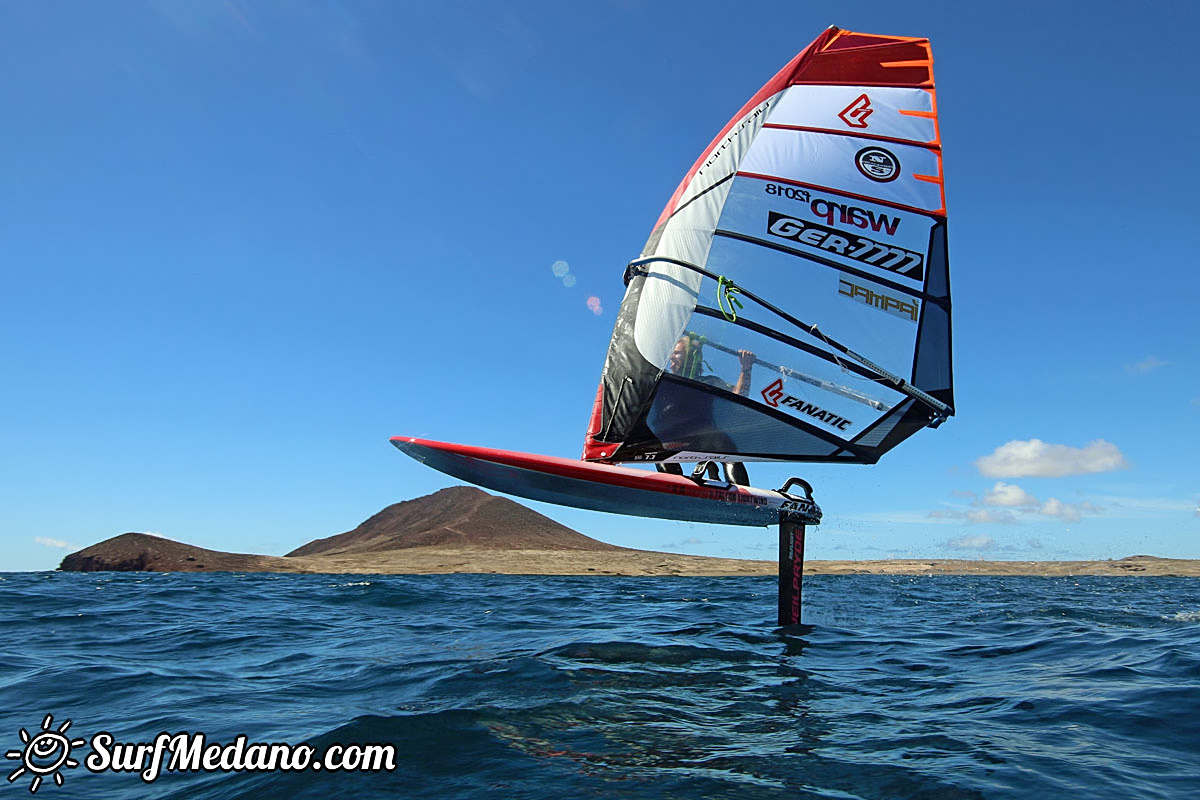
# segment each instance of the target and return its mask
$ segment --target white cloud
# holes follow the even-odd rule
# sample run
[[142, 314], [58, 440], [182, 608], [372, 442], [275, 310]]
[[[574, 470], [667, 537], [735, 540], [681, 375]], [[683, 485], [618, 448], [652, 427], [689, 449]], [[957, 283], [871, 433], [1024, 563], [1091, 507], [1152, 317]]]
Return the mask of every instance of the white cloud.
[[998, 481], [991, 490], [986, 493], [980, 502], [986, 506], [1013, 507], [1029, 507], [1038, 505], [1038, 500], [1020, 487], [1013, 484], [1007, 484], [1002, 481]]
[[34, 541], [38, 544], [49, 547], [64, 549], [69, 549], [73, 547], [72, 545], [64, 541], [46, 537], [35, 537]]
[[1125, 365], [1125, 371], [1131, 374], [1144, 374], [1167, 365], [1171, 363], [1152, 355], [1135, 364]]
[[928, 517], [937, 520], [947, 521], [958, 520], [964, 520], [969, 523], [988, 524], [1016, 524], [1020, 521], [1012, 512], [1006, 509], [999, 510], [979, 508], [963, 509], [940, 509], [929, 512]]
[[993, 548], [995, 544], [994, 540], [990, 537], [985, 535], [973, 535], [971, 536], [963, 536], [952, 539], [947, 542], [947, 546], [958, 549], [967, 549], [984, 550]]
[[1032, 538], [1027, 541], [1029, 547], [1033, 549], [1042, 549], [1043, 545], [1039, 539]]
[[1015, 524], [1019, 521], [1009, 510], [1002, 510], [982, 509], [976, 508], [965, 511], [965, 517], [968, 522], [984, 524], [990, 523], [997, 524]]
[[997, 448], [992, 454], [979, 458], [975, 463], [981, 474], [987, 477], [1061, 477], [1071, 475], [1104, 472], [1128, 467], [1128, 463], [1116, 446], [1101, 439], [1092, 442], [1083, 448], [1076, 448], [1065, 445], [1049, 444], [1037, 439], [1026, 441], [1011, 441]]
[[1016, 485], [999, 481], [982, 496], [975, 499], [969, 507], [946, 508], [930, 511], [927, 517], [948, 522], [958, 520], [973, 524], [1019, 524], [1039, 516], [1050, 517], [1069, 524], [1079, 522], [1084, 516], [1104, 513], [1104, 508], [1086, 500], [1079, 503], [1066, 503], [1055, 497], [1043, 501]]
[[1069, 523], [1078, 522], [1081, 518], [1081, 510], [1079, 506], [1065, 503], [1051, 496], [1039, 509], [1039, 513], [1048, 516], [1056, 518]]

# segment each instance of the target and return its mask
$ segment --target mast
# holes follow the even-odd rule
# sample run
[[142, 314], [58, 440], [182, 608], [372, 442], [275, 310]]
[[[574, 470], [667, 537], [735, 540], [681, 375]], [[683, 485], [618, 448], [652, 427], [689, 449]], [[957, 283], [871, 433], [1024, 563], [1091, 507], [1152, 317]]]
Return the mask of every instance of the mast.
[[[785, 627], [800, 624], [806, 524], [820, 524], [822, 512], [814, 500], [812, 486], [802, 478], [792, 477], [778, 491], [788, 499], [789, 503], [780, 509], [778, 527], [779, 546], [778, 563], [778, 626]], [[788, 490], [797, 485], [804, 491], [803, 496], [790, 494]]]
[[781, 512], [779, 526], [778, 625], [782, 627], [800, 624], [805, 537], [806, 527], [803, 517]]

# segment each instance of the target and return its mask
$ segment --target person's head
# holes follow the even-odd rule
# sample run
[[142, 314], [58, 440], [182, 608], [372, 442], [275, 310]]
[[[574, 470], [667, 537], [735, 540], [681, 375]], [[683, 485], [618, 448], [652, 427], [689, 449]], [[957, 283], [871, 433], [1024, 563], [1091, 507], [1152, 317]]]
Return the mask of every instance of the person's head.
[[700, 343], [685, 335], [676, 342], [669, 356], [668, 363], [668, 369], [672, 374], [681, 375], [685, 377], [693, 377], [696, 370], [696, 365], [700, 357]]

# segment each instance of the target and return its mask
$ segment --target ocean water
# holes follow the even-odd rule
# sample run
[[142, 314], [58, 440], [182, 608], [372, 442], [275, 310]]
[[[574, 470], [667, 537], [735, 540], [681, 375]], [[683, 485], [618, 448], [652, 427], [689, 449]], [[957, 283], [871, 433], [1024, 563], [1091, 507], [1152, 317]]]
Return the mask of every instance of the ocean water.
[[[235, 574], [0, 574], [4, 646], [0, 651], [0, 764], [6, 778], [30, 763], [43, 771], [38, 798], [546, 798], [1170, 798], [1200, 797], [1200, 580], [1181, 578], [1081, 578], [810, 576], [805, 583], [805, 626], [776, 631], [772, 578], [643, 578], [484, 576], [335, 576]], [[308, 744], [318, 753], [354, 745], [391, 744], [394, 768], [377, 771], [159, 771], [149, 783], [136, 771], [88, 771], [95, 736], [104, 731], [117, 744], [153, 743], [157, 734], [204, 733], [204, 744]], [[78, 767], [51, 753], [27, 762], [26, 744], [69, 721], [61, 749]], [[29, 768], [0, 785], [7, 797], [28, 796], [35, 773]]]

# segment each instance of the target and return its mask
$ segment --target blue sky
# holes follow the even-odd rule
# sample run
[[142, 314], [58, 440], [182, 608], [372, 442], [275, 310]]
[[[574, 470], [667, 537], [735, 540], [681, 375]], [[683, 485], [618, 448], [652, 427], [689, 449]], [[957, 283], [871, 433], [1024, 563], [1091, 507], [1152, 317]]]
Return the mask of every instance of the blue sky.
[[[873, 466], [750, 466], [754, 481], [770, 487], [797, 473], [813, 481], [827, 521], [809, 534], [809, 557], [1109, 558], [1139, 553], [1200, 558], [1200, 398], [1194, 184], [1200, 172], [1195, 93], [1200, 67], [1187, 43], [1200, 31], [1200, 11], [1191, 3], [1037, 4], [760, 2], [738, 17], [727, 3], [681, 2], [143, 2], [45, 2], [0, 4], [3, 223], [0, 227], [0, 355], [5, 389], [0, 396], [0, 570], [52, 569], [67, 552], [125, 531], [148, 531], [208, 548], [273, 554], [351, 528], [382, 507], [457, 483], [402, 456], [387, 440], [401, 434], [564, 456], [578, 455], [628, 262], [637, 253], [678, 181], [711, 137], [766, 79], [827, 26], [932, 39], [947, 179], [958, 417], [918, 435]], [[622, 545], [708, 555], [773, 558], [773, 531], [632, 519], [530, 502], [534, 508], [591, 536]]]

